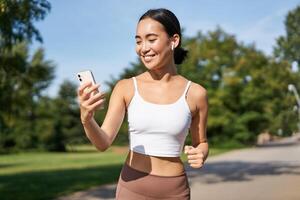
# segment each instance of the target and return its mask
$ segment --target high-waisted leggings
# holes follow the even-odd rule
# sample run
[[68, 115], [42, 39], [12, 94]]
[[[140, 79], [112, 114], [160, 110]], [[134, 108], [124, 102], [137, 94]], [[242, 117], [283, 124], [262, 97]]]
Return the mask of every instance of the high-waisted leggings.
[[116, 194], [116, 200], [154, 200], [158, 199], [169, 200], [190, 200], [190, 189], [186, 173], [176, 176], [162, 176], [154, 175], [137, 170], [131, 167], [125, 163], [121, 171], [117, 187]]

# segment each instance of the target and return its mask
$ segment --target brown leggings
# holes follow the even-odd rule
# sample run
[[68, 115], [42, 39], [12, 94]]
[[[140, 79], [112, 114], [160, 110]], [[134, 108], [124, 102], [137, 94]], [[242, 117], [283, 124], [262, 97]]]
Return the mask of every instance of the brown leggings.
[[190, 190], [188, 181], [186, 173], [176, 176], [162, 176], [154, 175], [136, 170], [129, 166], [125, 163], [122, 169], [119, 179], [116, 192], [116, 200], [154, 200], [158, 199], [169, 200], [190, 200]]

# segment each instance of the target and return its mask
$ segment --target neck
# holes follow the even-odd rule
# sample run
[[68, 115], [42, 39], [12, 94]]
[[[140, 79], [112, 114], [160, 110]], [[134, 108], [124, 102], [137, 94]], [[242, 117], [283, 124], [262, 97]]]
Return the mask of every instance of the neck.
[[150, 76], [153, 80], [163, 81], [167, 82], [171, 80], [172, 77], [177, 75], [177, 69], [175, 64], [171, 64], [164, 67], [162, 67], [158, 69], [148, 70], [148, 72]]

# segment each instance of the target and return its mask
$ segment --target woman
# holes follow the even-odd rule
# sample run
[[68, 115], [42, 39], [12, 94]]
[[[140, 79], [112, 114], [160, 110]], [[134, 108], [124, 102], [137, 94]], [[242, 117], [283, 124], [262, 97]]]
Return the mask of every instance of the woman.
[[190, 189], [184, 167], [180, 157], [186, 136], [190, 130], [192, 138], [192, 146], [185, 146], [184, 151], [187, 155], [189, 165], [194, 168], [200, 168], [203, 164], [208, 155], [208, 145], [206, 137], [206, 127], [208, 106], [206, 90], [201, 86], [188, 80], [176, 72], [176, 64], [180, 64], [186, 56], [187, 52], [181, 48], [181, 31], [179, 21], [173, 13], [166, 9], [154, 9], [146, 12], [139, 20], [136, 31], [136, 52], [146, 68], [145, 72], [135, 77], [118, 81], [113, 90], [109, 103], [107, 114], [101, 128], [93, 118], [95, 110], [102, 105], [105, 99], [103, 94], [89, 95], [98, 89], [99, 85], [84, 84], [78, 90], [81, 114], [81, 120], [88, 139], [101, 151], [105, 151], [113, 142], [127, 112], [128, 117], [130, 148], [127, 158], [120, 175], [115, 198], [120, 200], [163, 199], [190, 199]]

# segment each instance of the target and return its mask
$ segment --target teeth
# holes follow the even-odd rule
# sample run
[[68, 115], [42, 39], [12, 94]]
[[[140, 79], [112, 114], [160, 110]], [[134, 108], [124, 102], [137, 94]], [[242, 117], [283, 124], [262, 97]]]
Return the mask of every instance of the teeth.
[[154, 56], [155, 55], [146, 55], [148, 56], [144, 56], [145, 61], [147, 61], [147, 62], [151, 60]]

